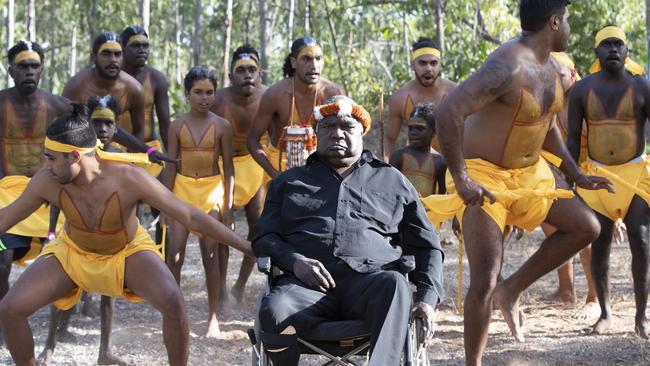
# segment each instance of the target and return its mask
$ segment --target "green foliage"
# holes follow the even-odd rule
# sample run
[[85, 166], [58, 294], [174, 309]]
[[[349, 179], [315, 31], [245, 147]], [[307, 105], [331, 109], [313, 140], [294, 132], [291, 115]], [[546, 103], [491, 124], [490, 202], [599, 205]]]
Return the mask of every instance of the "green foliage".
[[[326, 55], [325, 73], [329, 79], [347, 88], [347, 93], [372, 111], [376, 110], [380, 93], [385, 92], [387, 101], [391, 93], [413, 76], [407, 61], [411, 43], [421, 36], [436, 38], [435, 0], [370, 1], [358, 0], [311, 0], [311, 9], [307, 12], [307, 0], [295, 0], [293, 38], [309, 33], [323, 42]], [[70, 61], [72, 54], [76, 54], [75, 70], [88, 65], [89, 51], [92, 36], [104, 30], [111, 30], [118, 33], [128, 25], [141, 23], [140, 2], [85, 0], [36, 0], [36, 40], [47, 47], [46, 69], [41, 86], [59, 93], [70, 76]], [[444, 23], [443, 28], [445, 47], [443, 51], [445, 77], [460, 82], [471, 74], [499, 44], [485, 39], [502, 42], [519, 34], [518, 0], [443, 0]], [[181, 84], [182, 78], [192, 65], [192, 51], [191, 44], [197, 0], [161, 0], [151, 2], [149, 31], [152, 42], [151, 64], [165, 73], [170, 81], [170, 101], [173, 114], [183, 113], [186, 108]], [[593, 60], [593, 40], [598, 29], [610, 23], [618, 24], [625, 29], [630, 40], [631, 57], [643, 64], [647, 63], [645, 15], [645, 4], [638, 0], [593, 0], [589, 1], [574, 1], [570, 8], [572, 31], [568, 52], [575, 60], [580, 73], [585, 74]], [[201, 0], [201, 63], [212, 66], [220, 72], [223, 63], [225, 19], [225, 0]], [[283, 61], [289, 51], [289, 1], [266, 0], [268, 29], [267, 50], [269, 65], [268, 76], [271, 83], [280, 79]], [[231, 52], [246, 41], [255, 46], [260, 46], [259, 0], [234, 1]], [[15, 1], [15, 41], [27, 37], [26, 23], [27, 1]], [[1, 0], [0, 42], [7, 48], [7, 0]], [[71, 46], [73, 29], [77, 29], [77, 44], [74, 51]], [[179, 41], [176, 40], [176, 10], [180, 18]], [[340, 55], [336, 53], [329, 21], [331, 21]], [[481, 24], [476, 2], [480, 5]]]

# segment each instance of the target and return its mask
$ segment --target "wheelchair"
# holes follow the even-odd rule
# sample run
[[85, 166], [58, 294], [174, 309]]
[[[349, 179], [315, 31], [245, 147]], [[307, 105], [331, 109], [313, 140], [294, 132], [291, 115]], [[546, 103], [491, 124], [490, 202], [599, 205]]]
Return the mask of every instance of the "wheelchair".
[[[323, 366], [335, 365], [344, 366], [356, 366], [361, 365], [353, 360], [353, 356], [368, 357], [370, 345], [370, 333], [367, 329], [364, 322], [360, 320], [338, 320], [336, 321], [325, 321], [309, 331], [300, 334], [296, 338], [302, 355], [318, 355], [327, 358], [327, 362]], [[402, 359], [402, 366], [429, 366], [424, 340], [427, 330], [419, 318], [409, 321], [409, 330], [406, 337]], [[247, 333], [253, 347], [252, 352], [252, 366], [269, 366], [273, 364], [266, 352], [263, 340], [265, 336], [261, 334], [258, 315], [256, 315], [254, 328], [248, 329]], [[272, 265], [269, 257], [260, 257], [257, 261], [258, 270], [267, 276], [266, 286], [263, 294], [259, 298], [255, 309], [259, 309], [262, 298], [270, 293], [275, 278], [283, 273], [280, 269]], [[408, 279], [408, 274], [415, 269], [415, 262], [413, 256], [403, 256], [400, 260], [399, 271]]]

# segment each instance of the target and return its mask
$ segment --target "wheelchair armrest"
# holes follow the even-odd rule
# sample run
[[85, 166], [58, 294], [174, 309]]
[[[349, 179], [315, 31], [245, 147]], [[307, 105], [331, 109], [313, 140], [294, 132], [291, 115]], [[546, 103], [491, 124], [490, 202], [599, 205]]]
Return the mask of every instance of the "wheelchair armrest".
[[414, 256], [410, 255], [407, 255], [400, 258], [399, 269], [401, 273], [406, 274], [411, 272], [416, 268]]
[[257, 267], [260, 272], [267, 274], [267, 275], [271, 273], [271, 261], [270, 257], [258, 257], [257, 262]]

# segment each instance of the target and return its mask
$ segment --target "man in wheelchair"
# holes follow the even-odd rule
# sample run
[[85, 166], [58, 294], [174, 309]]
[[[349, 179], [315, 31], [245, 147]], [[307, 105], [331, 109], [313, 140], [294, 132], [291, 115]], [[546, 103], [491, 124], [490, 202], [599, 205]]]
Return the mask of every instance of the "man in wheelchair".
[[[262, 338], [271, 361], [277, 365], [297, 365], [301, 356], [296, 337], [327, 320], [355, 319], [364, 321], [371, 336], [369, 365], [398, 365], [405, 340], [410, 316], [421, 318], [424, 324], [432, 324], [435, 307], [442, 295], [442, 269], [443, 255], [437, 234], [428, 219], [415, 189], [401, 173], [363, 149], [363, 136], [370, 129], [371, 119], [367, 111], [346, 96], [336, 96], [315, 108], [312, 118], [318, 140], [316, 152], [310, 155], [305, 166], [291, 169], [283, 173], [271, 182], [262, 215], [257, 226], [252, 246], [257, 257], [267, 256], [287, 274], [278, 278], [268, 295], [261, 300], [259, 317]], [[414, 299], [406, 277], [399, 272], [399, 260], [402, 255], [414, 255], [416, 267], [409, 277], [417, 289]]]

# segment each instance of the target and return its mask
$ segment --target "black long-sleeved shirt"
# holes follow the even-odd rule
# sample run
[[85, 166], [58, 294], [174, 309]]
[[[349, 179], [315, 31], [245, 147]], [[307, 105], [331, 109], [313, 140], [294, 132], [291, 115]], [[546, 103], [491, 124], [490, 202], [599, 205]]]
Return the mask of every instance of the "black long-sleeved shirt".
[[357, 272], [368, 273], [387, 268], [403, 255], [415, 255], [416, 269], [409, 277], [417, 286], [416, 301], [423, 301], [435, 306], [442, 296], [442, 265], [444, 257], [437, 234], [428, 219], [415, 188], [399, 171], [375, 157], [369, 151], [364, 151], [354, 170], [344, 178], [314, 153], [309, 157], [305, 166], [291, 169], [281, 174], [271, 182], [262, 215], [257, 225], [252, 245], [254, 253], [258, 256], [268, 256], [283, 269], [292, 271], [294, 261], [302, 256], [322, 261], [326, 267], [340, 259]]

